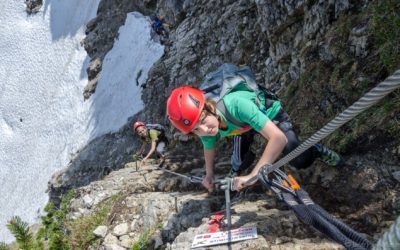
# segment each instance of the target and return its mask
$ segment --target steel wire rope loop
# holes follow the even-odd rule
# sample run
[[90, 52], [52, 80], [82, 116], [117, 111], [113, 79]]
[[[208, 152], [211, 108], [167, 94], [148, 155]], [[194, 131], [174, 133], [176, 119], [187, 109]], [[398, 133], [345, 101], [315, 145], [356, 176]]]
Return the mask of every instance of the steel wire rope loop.
[[[284, 157], [277, 162], [271, 165], [268, 164], [263, 166], [260, 171], [267, 168], [267, 172], [269, 173], [281, 167], [302, 153], [315, 144], [329, 135], [335, 130], [340, 127], [366, 109], [370, 107], [376, 103], [387, 95], [395, 90], [400, 87], [400, 70], [397, 70], [394, 74], [387, 78], [382, 82], [368, 92], [361, 98], [356, 102], [332, 120], [308, 139]], [[260, 176], [258, 175], [249, 179], [244, 185], [248, 185], [257, 179]]]

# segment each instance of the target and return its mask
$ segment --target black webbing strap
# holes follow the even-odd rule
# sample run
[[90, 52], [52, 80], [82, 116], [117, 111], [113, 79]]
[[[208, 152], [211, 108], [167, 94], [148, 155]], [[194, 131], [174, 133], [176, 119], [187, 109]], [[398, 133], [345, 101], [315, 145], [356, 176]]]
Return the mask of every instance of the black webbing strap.
[[324, 218], [325, 219], [331, 224], [340, 230], [342, 233], [355, 242], [360, 245], [367, 249], [371, 249], [372, 245], [370, 241], [369, 241], [363, 236], [362, 235], [351, 228], [346, 224], [336, 218], [330, 214], [320, 206], [319, 205], [314, 203], [311, 199], [306, 191], [302, 189], [298, 189], [300, 190], [296, 190], [296, 192], [298, 199], [300, 199], [303, 204], [307, 205], [307, 207]]
[[343, 245], [347, 249], [360, 250], [371, 249], [372, 245], [366, 238], [339, 220], [335, 218], [318, 205], [313, 202], [306, 191], [302, 189], [298, 189], [295, 196], [293, 193], [283, 193], [282, 196], [283, 200], [295, 213], [298, 218], [305, 223], [313, 227], [333, 240]]
[[[256, 93], [256, 104], [259, 108], [260, 106], [260, 92], [264, 92], [265, 104], [265, 108], [266, 110], [273, 106], [273, 103], [278, 100], [277, 96], [270, 91], [268, 90], [264, 87], [260, 85], [255, 85], [259, 87], [255, 89], [252, 90]], [[241, 127], [247, 126], [249, 124], [240, 121], [233, 117], [226, 108], [226, 106], [222, 97], [217, 103], [216, 107], [229, 121], [238, 126]], [[212, 86], [202, 90], [206, 93], [210, 92], [215, 89], [219, 87], [217, 86]], [[248, 81], [247, 77], [243, 80]], [[256, 84], [255, 81], [254, 84]]]
[[236, 119], [227, 111], [226, 106], [223, 99], [219, 100], [221, 101], [218, 101], [216, 106], [219, 111], [231, 122], [236, 125], [240, 127], [243, 127], [249, 124], [240, 121]]
[[313, 227], [333, 240], [343, 245], [346, 249], [363, 250], [372, 248], [372, 244], [364, 236], [357, 232], [341, 221], [331, 215], [321, 207], [313, 202], [308, 193], [298, 185], [297, 181], [291, 176], [287, 176], [282, 170], [275, 170], [271, 172], [265, 171], [259, 171], [259, 180], [277, 194], [278, 199], [284, 201], [295, 213], [298, 218], [305, 223]]
[[[365, 248], [352, 241], [343, 234], [337, 228], [333, 226], [327, 221], [323, 218], [317, 214], [316, 214], [311, 210], [307, 209], [307, 206], [301, 204], [292, 208], [296, 215], [300, 217], [303, 222], [313, 227], [317, 230], [330, 238], [346, 247], [346, 249], [359, 250], [365, 250]], [[305, 220], [305, 218], [308, 219], [309, 220]]]

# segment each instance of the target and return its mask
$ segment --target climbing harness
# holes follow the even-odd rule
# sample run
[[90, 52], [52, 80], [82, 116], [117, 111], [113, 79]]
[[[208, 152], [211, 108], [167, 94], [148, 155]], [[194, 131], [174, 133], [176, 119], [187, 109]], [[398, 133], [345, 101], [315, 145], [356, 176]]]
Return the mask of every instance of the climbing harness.
[[306, 191], [302, 189], [295, 179], [291, 175], [287, 175], [282, 171], [278, 169], [271, 172], [269, 168], [265, 167], [259, 173], [259, 179], [263, 184], [275, 192], [280, 200], [286, 203], [294, 212], [298, 218], [306, 224], [310, 225], [330, 238], [346, 247], [348, 249], [352, 249], [363, 250], [372, 248], [372, 244], [362, 235], [331, 215], [321, 207], [313, 202]]
[[[335, 130], [340, 127], [366, 109], [370, 107], [376, 103], [387, 95], [400, 87], [400, 70], [397, 70], [394, 74], [386, 79], [371, 90], [356, 102], [332, 120], [303, 143], [296, 148], [291, 152], [271, 166], [265, 165], [269, 167], [271, 172], [281, 167], [302, 153], [315, 144], [329, 135]], [[246, 185], [253, 183], [259, 176], [255, 176], [247, 181]]]

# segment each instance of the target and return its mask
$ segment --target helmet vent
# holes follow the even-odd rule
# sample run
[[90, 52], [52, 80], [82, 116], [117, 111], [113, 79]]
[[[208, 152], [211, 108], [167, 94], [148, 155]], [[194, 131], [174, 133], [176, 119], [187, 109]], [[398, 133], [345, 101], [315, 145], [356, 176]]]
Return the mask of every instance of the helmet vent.
[[198, 100], [190, 94], [189, 93], [189, 97], [197, 108], [201, 107], [200, 106], [200, 101]]

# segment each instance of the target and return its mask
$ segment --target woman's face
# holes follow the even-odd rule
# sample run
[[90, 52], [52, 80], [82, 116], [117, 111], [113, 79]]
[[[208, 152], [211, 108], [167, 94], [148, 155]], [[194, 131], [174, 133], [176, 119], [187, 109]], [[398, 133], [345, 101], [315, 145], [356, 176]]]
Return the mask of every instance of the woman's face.
[[148, 135], [148, 131], [146, 127], [145, 126], [141, 126], [137, 128], [136, 131], [139, 136], [143, 138], [147, 137]]
[[214, 136], [218, 133], [219, 127], [219, 122], [216, 116], [209, 114], [199, 121], [195, 127], [191, 132], [192, 132], [199, 136]]

